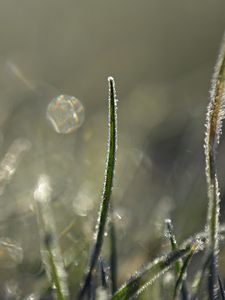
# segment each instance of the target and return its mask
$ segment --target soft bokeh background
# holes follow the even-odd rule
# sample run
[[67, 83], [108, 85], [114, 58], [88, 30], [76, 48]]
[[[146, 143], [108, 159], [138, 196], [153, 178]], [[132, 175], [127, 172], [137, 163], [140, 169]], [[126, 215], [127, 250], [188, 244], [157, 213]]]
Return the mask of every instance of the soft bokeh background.
[[[52, 205], [59, 235], [70, 223], [72, 228], [60, 236], [60, 240], [67, 264], [75, 275], [71, 280], [74, 291], [78, 288], [88, 257], [103, 183], [107, 135], [107, 75], [115, 76], [118, 99], [119, 150], [113, 198], [119, 250], [119, 277], [121, 282], [125, 279], [146, 260], [168, 249], [164, 234], [164, 218], [172, 218], [178, 241], [204, 228], [207, 205], [203, 149], [205, 116], [209, 95], [210, 80], [225, 26], [225, 4], [223, 0], [172, 1], [152, 0], [128, 1], [89, 0], [85, 1], [59, 0], [36, 1], [24, 0], [0, 1], [0, 99], [1, 103], [0, 118], [0, 156], [2, 160], [16, 138], [25, 143], [25, 151], [9, 181], [1, 179], [4, 186], [0, 201], [0, 233], [3, 239], [0, 245], [1, 293], [16, 293], [19, 299], [25, 299], [31, 292], [40, 290], [45, 284], [41, 273], [38, 229], [33, 207], [33, 194], [39, 175], [44, 173], [49, 176], [53, 190]], [[53, 97], [62, 93], [75, 96], [82, 102], [85, 110], [85, 120], [83, 126], [73, 133], [66, 135], [56, 133], [46, 119], [46, 108]], [[219, 154], [219, 170], [222, 199], [224, 194], [224, 156], [225, 144], [222, 139]], [[104, 249], [107, 257], [107, 242]], [[223, 220], [225, 210], [220, 214]]]

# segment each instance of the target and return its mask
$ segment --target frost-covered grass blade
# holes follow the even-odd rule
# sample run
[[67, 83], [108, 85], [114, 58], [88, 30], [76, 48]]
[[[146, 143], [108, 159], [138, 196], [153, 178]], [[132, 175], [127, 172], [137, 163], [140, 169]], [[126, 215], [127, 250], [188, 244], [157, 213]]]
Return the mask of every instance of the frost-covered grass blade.
[[[165, 221], [167, 233], [168, 237], [170, 241], [172, 251], [174, 251], [178, 250], [177, 243], [173, 229], [172, 223], [170, 219], [166, 219]], [[184, 299], [188, 299], [188, 291], [185, 282], [184, 278], [182, 282], [182, 288], [181, 286], [182, 292], [182, 298]], [[178, 276], [181, 274], [182, 266], [182, 260], [179, 260], [175, 262], [175, 270]]]
[[116, 292], [112, 298], [112, 300], [126, 300], [135, 298], [139, 295], [150, 285], [159, 277], [165, 273], [169, 269], [170, 269], [175, 262], [189, 254], [193, 247], [195, 247], [199, 249], [198, 244], [199, 246], [199, 241], [195, 241], [191, 246], [188, 246], [184, 249], [179, 250], [171, 252], [169, 254], [156, 259], [152, 262], [143, 267], [140, 271], [137, 272]]
[[[193, 246], [190, 251], [190, 252], [184, 261], [182, 268], [181, 268], [179, 276], [175, 286], [174, 293], [174, 299], [177, 299], [177, 296], [180, 291], [181, 290], [184, 283], [185, 277], [186, 277], [187, 269], [191, 260], [193, 256], [198, 250], [198, 245], [193, 245]], [[188, 299], [188, 298], [189, 297], [185, 298]]]
[[101, 252], [104, 236], [107, 219], [109, 213], [109, 209], [112, 190], [114, 173], [116, 157], [117, 143], [117, 103], [115, 87], [114, 79], [111, 77], [108, 78], [109, 86], [109, 131], [108, 150], [106, 166], [106, 171], [102, 199], [96, 228], [95, 239], [95, 243], [91, 257], [88, 270], [84, 283], [78, 296], [81, 300], [84, 296], [87, 288], [90, 283], [92, 276], [92, 274], [96, 266], [97, 261]]
[[209, 198], [208, 212], [207, 227], [209, 238], [209, 251], [212, 256], [212, 258], [210, 266], [209, 291], [212, 291], [212, 295], [213, 299], [217, 297], [216, 295], [218, 290], [217, 277], [218, 254], [219, 250], [218, 244], [218, 240], [220, 201], [220, 197], [216, 166], [216, 156], [218, 145], [220, 140], [222, 125], [222, 121], [225, 115], [225, 39], [224, 37], [221, 49], [215, 69], [215, 71], [212, 82], [211, 97], [207, 112], [206, 127], [205, 149], [206, 163], [206, 174], [208, 189], [208, 200]]
[[114, 220], [113, 211], [113, 207], [111, 210], [111, 217], [109, 226], [110, 226], [109, 230], [110, 238], [110, 266], [111, 282], [111, 286], [112, 294], [114, 294], [116, 292], [117, 288], [117, 258], [116, 239], [116, 234]]

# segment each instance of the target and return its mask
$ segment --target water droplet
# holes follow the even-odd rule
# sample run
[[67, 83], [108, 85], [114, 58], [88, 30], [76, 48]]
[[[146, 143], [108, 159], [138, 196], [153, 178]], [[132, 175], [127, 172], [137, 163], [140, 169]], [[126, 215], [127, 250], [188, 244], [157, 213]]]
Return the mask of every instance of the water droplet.
[[84, 108], [81, 102], [76, 98], [72, 96], [64, 95], [60, 95], [52, 99], [47, 108], [47, 118], [50, 122], [57, 133], [64, 134], [70, 133], [74, 131], [80, 127], [83, 124], [84, 120]]

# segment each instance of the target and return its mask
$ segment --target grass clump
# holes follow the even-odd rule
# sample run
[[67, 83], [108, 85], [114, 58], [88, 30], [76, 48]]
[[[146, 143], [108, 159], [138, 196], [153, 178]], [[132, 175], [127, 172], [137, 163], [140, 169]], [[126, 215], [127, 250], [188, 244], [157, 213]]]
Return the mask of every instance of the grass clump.
[[[47, 175], [40, 176], [34, 195], [34, 205], [40, 233], [41, 251], [46, 273], [49, 280], [49, 285], [45, 296], [41, 295], [39, 299], [55, 299], [59, 300], [82, 299], [90, 300], [94, 299], [107, 300], [127, 300], [142, 297], [144, 291], [155, 282], [157, 278], [162, 277], [169, 269], [173, 276], [171, 290], [166, 299], [180, 299], [184, 300], [205, 299], [201, 292], [201, 288], [204, 282], [207, 281], [207, 299], [225, 299], [225, 294], [222, 280], [219, 273], [218, 258], [221, 238], [225, 236], [225, 226], [221, 226], [219, 221], [220, 205], [220, 196], [216, 162], [217, 151], [221, 135], [222, 122], [225, 115], [225, 39], [224, 37], [212, 82], [210, 101], [207, 111], [205, 145], [206, 167], [206, 176], [208, 192], [208, 213], [205, 231], [196, 234], [179, 245], [176, 240], [175, 234], [170, 220], [165, 220], [167, 235], [171, 247], [171, 251], [145, 264], [118, 289], [117, 267], [116, 233], [113, 215], [112, 191], [114, 178], [117, 147], [117, 101], [114, 78], [108, 77], [109, 91], [109, 110], [108, 119], [109, 123], [108, 146], [105, 175], [102, 197], [95, 230], [92, 251], [85, 275], [79, 291], [76, 295], [69, 295], [67, 272], [63, 259], [56, 232], [54, 218], [50, 205], [51, 191], [49, 180]], [[109, 226], [110, 247], [109, 272], [102, 256], [102, 251], [107, 222]], [[188, 268], [193, 257], [197, 252], [201, 258], [193, 281], [187, 279]]]
[[[117, 267], [116, 234], [114, 225], [112, 204], [111, 199], [116, 158], [117, 142], [117, 103], [114, 79], [109, 76], [109, 127], [108, 150], [105, 176], [102, 199], [99, 211], [96, 228], [94, 236], [94, 244], [87, 270], [79, 292], [76, 297], [80, 300], [85, 299], [97, 299], [126, 300], [141, 297], [142, 293], [158, 278], [170, 270], [174, 271], [172, 287], [167, 299], [180, 299], [185, 300], [204, 299], [205, 295], [201, 295], [201, 287], [205, 279], [208, 283], [207, 299], [224, 299], [224, 291], [222, 279], [220, 277], [218, 267], [218, 261], [220, 237], [225, 235], [225, 231], [224, 226], [220, 226], [219, 222], [220, 202], [220, 196], [216, 165], [216, 157], [218, 145], [220, 140], [222, 124], [225, 114], [225, 40], [223, 40], [221, 49], [213, 77], [210, 101], [207, 111], [206, 126], [205, 149], [206, 163], [206, 176], [208, 191], [208, 213], [206, 227], [205, 231], [199, 233], [178, 245], [175, 236], [172, 225], [170, 220], [166, 220], [166, 224], [167, 236], [171, 245], [171, 252], [161, 256], [143, 266], [126, 282], [117, 290]], [[101, 255], [105, 231], [108, 220], [109, 218], [110, 248], [111, 253], [109, 265], [111, 271], [107, 274]], [[193, 257], [197, 253], [202, 254], [202, 261], [198, 266], [197, 272], [193, 282], [189, 282], [186, 278], [189, 266]], [[51, 277], [54, 283], [57, 293], [58, 300], [63, 300], [67, 299], [68, 295], [63, 295], [60, 284], [61, 280], [54, 271], [56, 263], [52, 260], [49, 265], [50, 273], [57, 275]], [[51, 258], [51, 249], [46, 247]]]

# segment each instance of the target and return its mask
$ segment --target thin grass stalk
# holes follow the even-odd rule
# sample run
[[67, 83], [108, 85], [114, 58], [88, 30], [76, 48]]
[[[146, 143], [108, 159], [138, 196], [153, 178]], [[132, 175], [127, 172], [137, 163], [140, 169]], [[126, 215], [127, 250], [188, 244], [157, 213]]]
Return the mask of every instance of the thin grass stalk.
[[[172, 251], [174, 251], [178, 250], [177, 243], [173, 229], [173, 227], [170, 219], [167, 219], [165, 220], [168, 237], [170, 241]], [[184, 300], [188, 299], [188, 292], [185, 281], [184, 279], [182, 282], [182, 288], [181, 286], [182, 294], [182, 299]], [[175, 270], [177, 274], [178, 277], [180, 273], [181, 275], [182, 265], [182, 260], [179, 260], [175, 262]]]
[[200, 245], [198, 240], [193, 242], [193, 244], [188, 246], [184, 249], [179, 250], [171, 252], [167, 255], [165, 255], [156, 259], [152, 262], [144, 266], [141, 270], [137, 272], [116, 292], [112, 298], [112, 300], [127, 300], [136, 298], [149, 286], [159, 277], [169, 270], [175, 262], [189, 254], [193, 247], [200, 249], [199, 245]]
[[[166, 219], [165, 222], [166, 224], [167, 234], [170, 241], [172, 251], [176, 251], [178, 247], [177, 248], [177, 244], [175, 236], [173, 231], [173, 227], [170, 219]], [[180, 260], [175, 263], [175, 269], [177, 274], [179, 275], [182, 265], [181, 267], [182, 262]]]
[[225, 39], [224, 37], [221, 49], [215, 69], [215, 71], [212, 82], [211, 97], [207, 112], [206, 127], [205, 149], [206, 163], [206, 175], [208, 190], [208, 195], [209, 203], [208, 208], [207, 227], [209, 239], [209, 252], [211, 252], [212, 257], [210, 281], [211, 281], [210, 285], [213, 290], [213, 299], [216, 298], [218, 288], [217, 281], [217, 275], [218, 255], [219, 249], [218, 240], [219, 222], [220, 200], [220, 196], [217, 176], [216, 163], [216, 154], [221, 135], [222, 121], [224, 119], [225, 111]]
[[87, 274], [85, 278], [84, 283], [78, 295], [78, 299], [82, 299], [84, 297], [87, 288], [90, 283], [92, 276], [92, 274], [94, 271], [101, 251], [104, 238], [105, 228], [109, 211], [110, 202], [113, 184], [114, 171], [115, 167], [116, 156], [117, 144], [117, 103], [115, 87], [114, 79], [111, 77], [108, 78], [109, 86], [109, 131], [108, 152], [107, 157], [105, 178], [104, 182], [102, 200], [100, 208], [96, 227], [95, 238], [95, 242], [90, 261]]
[[48, 277], [52, 285], [52, 288], [55, 290], [58, 300], [65, 300], [69, 299], [69, 293], [67, 283], [67, 277], [64, 266], [56, 232], [54, 219], [50, 205], [51, 193], [51, 189], [47, 175], [41, 175], [34, 193], [34, 203], [35, 211], [37, 216], [38, 224], [40, 234], [41, 244], [41, 251], [42, 257], [46, 271]]
[[195, 246], [197, 245], [193, 245], [192, 250], [191, 248], [190, 252], [186, 258], [180, 271], [180, 273], [177, 281], [175, 286], [174, 293], [174, 299], [177, 299], [178, 294], [182, 288], [184, 283], [185, 278], [187, 273], [187, 269], [189, 265], [192, 258], [196, 252], [197, 250], [198, 252], [198, 247]]

